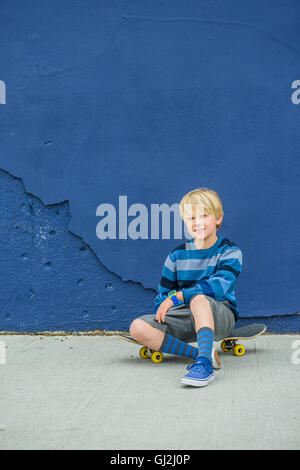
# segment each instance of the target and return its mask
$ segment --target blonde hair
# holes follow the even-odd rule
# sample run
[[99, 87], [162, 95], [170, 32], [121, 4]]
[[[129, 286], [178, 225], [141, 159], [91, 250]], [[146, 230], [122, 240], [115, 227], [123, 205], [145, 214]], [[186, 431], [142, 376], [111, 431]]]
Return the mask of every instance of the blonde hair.
[[[224, 215], [222, 202], [217, 192], [205, 187], [201, 187], [191, 191], [184, 196], [181, 200], [179, 205], [180, 215], [184, 221], [184, 215], [189, 214], [191, 215], [191, 206], [193, 209], [198, 205], [203, 208], [204, 214], [214, 215], [217, 220]], [[222, 222], [216, 225], [217, 230], [222, 226]]]

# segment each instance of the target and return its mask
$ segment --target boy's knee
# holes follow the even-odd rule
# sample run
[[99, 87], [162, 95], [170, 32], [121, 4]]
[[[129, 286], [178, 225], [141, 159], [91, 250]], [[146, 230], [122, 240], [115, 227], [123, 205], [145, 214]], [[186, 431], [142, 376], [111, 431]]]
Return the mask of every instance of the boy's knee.
[[206, 303], [210, 303], [204, 294], [199, 294], [192, 297], [192, 298], [190, 302], [190, 308], [194, 307], [200, 304]]
[[138, 319], [136, 319], [131, 323], [130, 328], [130, 333], [131, 337], [138, 341], [144, 338], [147, 327], [147, 323], [142, 320]]
[[204, 294], [198, 294], [193, 297], [190, 302], [190, 308], [191, 312], [194, 317], [199, 315], [203, 310], [204, 308], [205, 312], [208, 308], [212, 314], [212, 310], [210, 302]]

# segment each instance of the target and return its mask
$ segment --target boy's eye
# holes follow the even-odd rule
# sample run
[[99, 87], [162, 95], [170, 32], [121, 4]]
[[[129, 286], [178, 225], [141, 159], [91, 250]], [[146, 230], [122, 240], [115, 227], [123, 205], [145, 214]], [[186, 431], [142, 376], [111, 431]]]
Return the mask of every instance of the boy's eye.
[[[191, 221], [193, 221], [197, 218], [194, 216], [190, 216], [192, 217], [188, 217], [184, 220]], [[204, 218], [209, 216], [207, 215], [209, 214], [204, 214], [204, 215], [198, 217], [198, 219]]]

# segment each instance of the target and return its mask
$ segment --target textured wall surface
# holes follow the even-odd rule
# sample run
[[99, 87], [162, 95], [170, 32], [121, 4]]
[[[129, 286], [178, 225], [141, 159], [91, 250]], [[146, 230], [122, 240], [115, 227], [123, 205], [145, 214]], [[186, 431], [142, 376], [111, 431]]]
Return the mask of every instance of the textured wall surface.
[[0, 225], [0, 273], [2, 281], [0, 287], [1, 306], [0, 329], [7, 331], [84, 331], [98, 329], [128, 330], [129, 322], [135, 317], [152, 311], [155, 292], [144, 288], [138, 283], [123, 280], [103, 266], [91, 249], [80, 238], [69, 231], [68, 226], [70, 221], [69, 204], [66, 202], [45, 207], [39, 199], [27, 193], [21, 180], [13, 177], [4, 171], [0, 171], [1, 190], [0, 195], [1, 218]]
[[298, 268], [300, 260], [299, 223], [295, 216], [300, 210], [298, 193], [300, 161], [299, 106], [291, 99], [293, 82], [299, 78], [300, 6], [298, 1], [210, 1], [202, 0], [162, 2], [104, 0], [24, 2], [13, 0], [1, 7], [0, 26], [0, 83], [6, 84], [5, 101], [0, 89], [1, 150], [0, 154], [1, 210], [1, 288], [2, 309], [0, 329], [38, 331], [46, 329], [84, 330], [96, 328], [126, 329], [134, 316], [151, 312], [163, 263], [169, 251], [182, 241], [177, 239], [113, 239], [100, 240], [97, 236], [97, 207], [103, 203], [114, 204], [117, 216], [119, 196], [127, 195], [128, 205], [143, 204], [149, 211], [152, 204], [176, 204], [187, 191], [201, 186], [210, 187], [218, 192], [223, 200], [225, 215], [220, 233], [239, 245], [244, 255], [244, 268], [237, 285], [237, 298], [242, 317], [275, 317], [282, 326], [281, 316], [290, 315], [289, 325], [299, 323], [300, 295]]

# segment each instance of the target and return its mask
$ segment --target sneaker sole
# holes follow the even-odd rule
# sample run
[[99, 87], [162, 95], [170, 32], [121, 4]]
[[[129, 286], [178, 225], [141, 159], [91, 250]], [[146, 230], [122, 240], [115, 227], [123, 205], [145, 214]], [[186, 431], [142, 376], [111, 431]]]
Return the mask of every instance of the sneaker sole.
[[212, 365], [215, 370], [217, 370], [221, 368], [221, 364], [219, 358], [217, 350], [214, 350], [212, 356]]
[[188, 385], [196, 387], [202, 387], [206, 386], [212, 381], [215, 379], [215, 375], [213, 374], [206, 379], [204, 380], [199, 380], [188, 378], [183, 377], [181, 380], [182, 384]]

